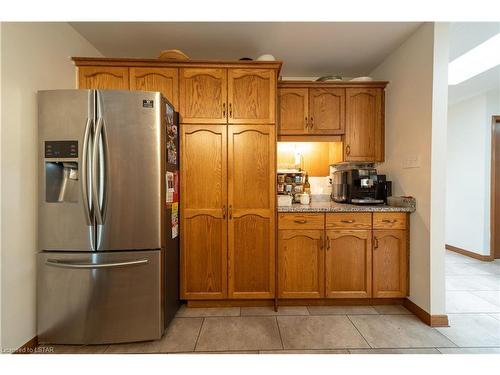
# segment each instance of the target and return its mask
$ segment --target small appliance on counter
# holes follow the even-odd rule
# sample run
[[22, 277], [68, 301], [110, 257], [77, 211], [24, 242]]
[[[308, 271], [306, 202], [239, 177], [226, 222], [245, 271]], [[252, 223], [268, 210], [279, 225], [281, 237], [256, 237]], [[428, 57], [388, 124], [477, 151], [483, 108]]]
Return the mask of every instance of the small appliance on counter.
[[386, 175], [378, 175], [376, 170], [373, 164], [339, 164], [331, 166], [332, 191], [331, 198], [332, 200], [339, 203], [361, 204], [383, 204], [387, 202], [387, 197], [391, 195], [391, 182], [386, 180]]

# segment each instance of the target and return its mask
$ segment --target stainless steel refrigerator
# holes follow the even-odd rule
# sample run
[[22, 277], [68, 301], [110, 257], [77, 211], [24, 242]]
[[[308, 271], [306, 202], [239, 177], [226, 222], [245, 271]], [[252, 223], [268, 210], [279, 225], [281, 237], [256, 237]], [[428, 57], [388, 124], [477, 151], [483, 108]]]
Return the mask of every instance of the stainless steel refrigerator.
[[159, 339], [179, 306], [178, 281], [179, 277], [178, 182], [178, 122], [173, 107], [158, 92], [103, 90], [56, 90], [38, 92], [39, 154], [38, 267], [37, 272], [37, 317], [39, 342], [59, 344], [94, 344], [128, 342]]

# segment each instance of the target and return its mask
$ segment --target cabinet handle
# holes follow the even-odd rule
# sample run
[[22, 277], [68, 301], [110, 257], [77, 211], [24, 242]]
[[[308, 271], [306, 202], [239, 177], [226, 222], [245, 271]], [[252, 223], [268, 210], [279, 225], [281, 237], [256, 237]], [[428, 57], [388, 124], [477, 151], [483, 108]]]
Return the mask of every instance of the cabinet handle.
[[330, 248], [330, 239], [328, 235], [327, 234], [326, 239], [327, 244], [326, 249], [329, 250]]
[[397, 222], [397, 220], [395, 219], [391, 220], [387, 219], [383, 219], [382, 222], [385, 223], [393, 224]]
[[232, 118], [232, 103], [229, 103], [229, 117]]
[[229, 205], [229, 219], [232, 219], [232, 205]]
[[299, 224], [303, 224], [307, 223], [307, 220], [303, 219], [298, 219], [294, 220], [294, 222]]
[[345, 223], [350, 224], [355, 222], [355, 220], [341, 220], [342, 223]]
[[313, 119], [312, 115], [310, 118], [310, 129], [312, 129], [314, 125]]
[[226, 217], [226, 207], [224, 204], [222, 208], [222, 214], [224, 220]]
[[305, 129], [309, 128], [308, 127], [308, 118], [306, 115], [305, 120]]
[[374, 249], [377, 249], [379, 247], [378, 238], [376, 237], [374, 237]]
[[223, 111], [223, 116], [221, 117], [225, 118], [226, 116], [226, 103], [223, 103], [222, 107]]
[[346, 148], [346, 155], [350, 155], [350, 145], [347, 145]]
[[324, 246], [324, 239], [322, 233], [320, 236], [320, 250], [323, 250]]

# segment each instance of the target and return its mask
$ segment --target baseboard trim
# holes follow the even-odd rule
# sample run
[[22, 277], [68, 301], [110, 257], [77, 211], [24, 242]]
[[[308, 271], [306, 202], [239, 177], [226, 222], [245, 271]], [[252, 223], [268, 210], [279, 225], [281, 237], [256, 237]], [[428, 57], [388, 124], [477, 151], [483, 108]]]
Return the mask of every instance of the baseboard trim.
[[38, 338], [39, 337], [35, 336], [15, 351], [13, 354], [27, 354], [34, 353], [35, 350], [38, 346]]
[[409, 299], [404, 299], [403, 306], [405, 307], [416, 316], [423, 322], [428, 325], [432, 327], [449, 327], [448, 315], [431, 315], [426, 311]]
[[494, 258], [495, 257], [478, 254], [474, 252], [460, 248], [446, 244], [445, 247], [446, 249], [460, 254], [466, 256], [482, 261], [484, 261], [489, 262], [494, 260]]
[[[405, 298], [345, 298], [329, 299], [325, 298], [319, 299], [280, 299], [278, 301], [278, 306], [349, 306], [356, 305], [360, 306], [373, 305], [403, 305]], [[268, 300], [187, 300], [187, 307], [237, 307], [270, 306], [274, 306], [274, 300]]]

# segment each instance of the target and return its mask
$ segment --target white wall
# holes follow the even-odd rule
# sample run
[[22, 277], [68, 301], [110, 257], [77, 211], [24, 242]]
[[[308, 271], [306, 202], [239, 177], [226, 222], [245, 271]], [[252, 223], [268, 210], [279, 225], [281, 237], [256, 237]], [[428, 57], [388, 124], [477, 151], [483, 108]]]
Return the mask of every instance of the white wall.
[[[450, 245], [486, 256], [490, 255], [490, 223], [491, 143], [491, 116], [500, 114], [500, 66], [489, 70], [456, 85], [449, 86], [448, 129], [446, 203], [446, 243]], [[460, 22], [451, 24], [450, 47], [450, 61], [456, 58], [500, 32], [500, 22]]]
[[102, 56], [99, 52], [67, 23], [3, 23], [1, 33], [1, 89], [3, 94], [1, 98], [1, 231], [1, 295], [2, 299], [1, 312], [1, 346], [5, 351], [18, 348], [36, 335], [36, 248], [37, 210], [36, 204], [37, 178], [37, 115], [36, 94], [37, 90], [71, 88], [75, 88], [75, 70], [69, 56]]
[[[387, 174], [393, 182], [393, 195], [413, 195], [417, 201], [417, 211], [411, 215], [410, 254], [410, 299], [419, 306], [431, 314], [443, 314], [445, 310], [444, 301], [444, 189], [439, 189], [438, 183], [445, 184], [438, 176], [440, 172], [444, 180], [444, 154], [440, 154], [439, 149], [445, 150], [446, 132], [446, 89], [443, 93], [443, 81], [446, 88], [447, 72], [447, 49], [442, 50], [446, 45], [446, 25], [425, 23], [396, 50], [383, 61], [370, 75], [377, 79], [390, 81], [386, 91], [386, 152], [385, 163], [379, 166], [380, 171]], [[419, 158], [419, 168], [403, 169], [403, 159], [414, 156]], [[440, 36], [436, 48], [434, 43], [436, 36]], [[431, 173], [434, 166], [436, 173]], [[435, 266], [431, 271], [431, 263]], [[432, 181], [431, 176], [437, 179]]]
[[490, 255], [490, 190], [491, 150], [491, 115], [500, 114], [499, 107], [500, 97], [498, 88], [486, 93], [482, 93], [449, 106], [448, 118], [447, 181], [446, 243], [450, 245], [484, 255]]

